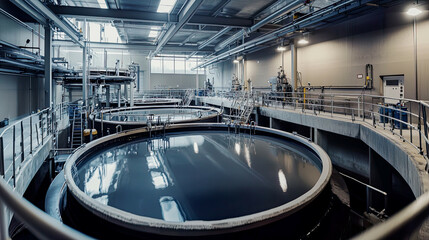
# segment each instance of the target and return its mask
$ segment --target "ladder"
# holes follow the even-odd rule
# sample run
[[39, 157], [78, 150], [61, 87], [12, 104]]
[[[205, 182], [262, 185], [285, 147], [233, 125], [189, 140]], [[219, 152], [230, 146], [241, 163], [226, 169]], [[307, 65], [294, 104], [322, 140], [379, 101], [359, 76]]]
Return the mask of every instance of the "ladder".
[[71, 148], [76, 148], [82, 145], [83, 141], [82, 132], [83, 134], [83, 126], [82, 113], [80, 109], [79, 108], [75, 108], [73, 111], [73, 113], [71, 117], [70, 115], [72, 128], [71, 141]]
[[[229, 117], [230, 120], [240, 123], [245, 124], [249, 121], [250, 116], [253, 111], [254, 107], [254, 99], [248, 93], [244, 93], [233, 99], [230, 110], [231, 109]], [[225, 118], [226, 121], [229, 118]]]
[[254, 103], [253, 98], [249, 97], [247, 97], [243, 105], [242, 106], [240, 116], [239, 118], [240, 122], [246, 124], [249, 120], [250, 116], [253, 111], [254, 107]]

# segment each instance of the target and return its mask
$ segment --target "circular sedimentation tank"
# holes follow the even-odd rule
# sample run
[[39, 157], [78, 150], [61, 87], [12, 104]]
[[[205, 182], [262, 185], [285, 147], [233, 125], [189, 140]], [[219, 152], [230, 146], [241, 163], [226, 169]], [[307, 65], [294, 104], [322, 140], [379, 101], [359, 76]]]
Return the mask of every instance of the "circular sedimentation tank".
[[153, 125], [173, 124], [182, 123], [209, 122], [219, 122], [221, 117], [221, 110], [216, 108], [197, 106], [176, 107], [172, 106], [145, 106], [141, 107], [131, 107], [102, 110], [96, 114], [94, 124], [97, 129], [105, 134], [115, 133], [121, 129], [126, 130], [138, 128], [147, 126], [148, 124]]
[[[136, 238], [155, 237], [167, 237], [236, 236], [247, 231], [247, 236], [253, 236], [259, 228], [267, 236], [280, 234], [291, 237], [313, 228], [318, 218], [324, 215], [326, 203], [320, 204], [330, 178], [332, 169], [329, 157], [321, 148], [308, 140], [292, 134], [267, 128], [244, 126], [230, 126], [223, 124], [177, 124], [167, 128], [139, 129], [115, 134], [93, 141], [78, 149], [67, 161], [64, 168], [64, 174], [67, 187], [67, 205], [68, 217], [79, 212], [85, 212], [84, 219], [93, 219], [85, 226], [101, 222], [100, 226], [105, 233], [112, 231], [109, 236], [126, 236]], [[70, 226], [83, 221], [74, 216], [75, 221], [69, 219]], [[276, 229], [276, 234], [272, 235], [271, 227]]]

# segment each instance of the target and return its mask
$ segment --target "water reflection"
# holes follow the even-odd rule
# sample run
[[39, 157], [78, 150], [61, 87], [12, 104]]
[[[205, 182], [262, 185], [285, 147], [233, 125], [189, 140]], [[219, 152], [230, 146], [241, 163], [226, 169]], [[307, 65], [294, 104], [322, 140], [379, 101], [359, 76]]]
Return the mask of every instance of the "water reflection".
[[173, 197], [167, 196], [163, 196], [165, 197], [161, 197], [159, 201], [161, 206], [163, 219], [166, 221], [175, 222], [184, 222], [185, 220], [183, 213], [180, 208], [178, 203], [175, 201]]
[[229, 134], [214, 132], [195, 134], [177, 134], [162, 138], [134, 141], [126, 144], [109, 147], [90, 157], [77, 167], [76, 183], [89, 196], [104, 204], [139, 215], [171, 221], [202, 220], [217, 220], [250, 214], [276, 207], [292, 200], [309, 190], [320, 176], [320, 169], [314, 164], [317, 158], [302, 146], [270, 137]]
[[287, 190], [287, 184], [286, 177], [282, 170], [280, 169], [278, 173], [279, 180], [280, 186], [283, 192], [286, 192]]

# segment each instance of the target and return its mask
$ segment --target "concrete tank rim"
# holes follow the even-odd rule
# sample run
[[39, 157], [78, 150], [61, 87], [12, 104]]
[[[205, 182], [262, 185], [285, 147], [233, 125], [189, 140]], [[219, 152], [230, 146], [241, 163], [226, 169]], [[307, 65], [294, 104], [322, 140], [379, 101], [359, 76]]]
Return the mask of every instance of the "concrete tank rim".
[[[93, 147], [117, 138], [148, 132], [146, 128], [130, 130], [106, 136], [84, 145], [76, 150], [67, 160], [64, 167], [64, 175], [68, 189], [79, 202], [86, 208], [98, 216], [127, 228], [144, 232], [174, 236], [202, 236], [206, 235], [232, 232], [243, 229], [249, 229], [255, 227], [264, 225], [277, 219], [289, 216], [307, 205], [319, 196], [328, 184], [332, 173], [332, 165], [329, 156], [321, 147], [310, 141], [294, 134], [264, 127], [256, 127], [256, 130], [277, 134], [282, 137], [286, 137], [303, 144], [319, 156], [322, 166], [320, 177], [311, 189], [295, 199], [277, 207], [256, 213], [243, 216], [211, 221], [196, 220], [181, 222], [169, 222], [159, 219], [136, 215], [101, 203], [93, 199], [79, 189], [72, 176], [72, 168], [79, 157]], [[228, 125], [219, 123], [196, 123], [192, 124], [179, 124], [170, 126], [170, 129], [209, 127], [228, 128]], [[254, 128], [249, 125], [241, 126], [241, 128], [248, 129]], [[160, 127], [154, 127], [160, 130]]]

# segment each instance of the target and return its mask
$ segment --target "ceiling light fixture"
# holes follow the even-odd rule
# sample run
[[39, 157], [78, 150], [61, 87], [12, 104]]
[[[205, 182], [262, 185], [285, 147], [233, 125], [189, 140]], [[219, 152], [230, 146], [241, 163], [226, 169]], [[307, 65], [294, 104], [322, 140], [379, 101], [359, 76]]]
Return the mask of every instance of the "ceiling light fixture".
[[307, 44], [310, 42], [304, 38], [301, 39], [298, 41], [298, 44], [303, 45]]
[[411, 16], [416, 16], [422, 13], [422, 11], [416, 6], [414, 5], [408, 9], [407, 14]]
[[308, 33], [303, 33], [303, 36], [302, 37], [297, 43], [301, 45], [305, 45], [309, 43], [308, 36], [309, 33], [307, 32]]
[[277, 47], [277, 51], [281, 51], [280, 52], [286, 51], [286, 46], [284, 46], [284, 39], [282, 39], [281, 44], [281, 45]]
[[239, 61], [236, 56], [233, 61], [233, 63], [238, 64], [239, 62]]

